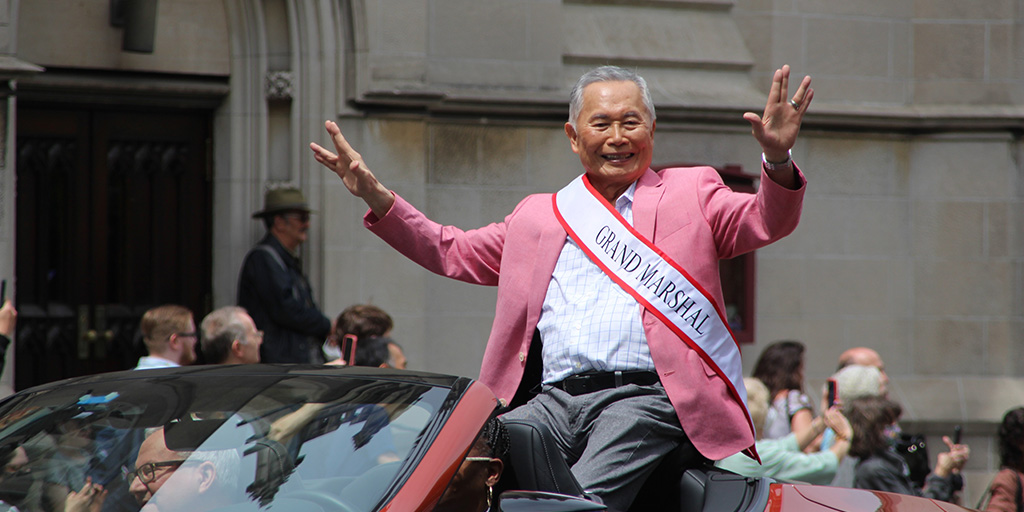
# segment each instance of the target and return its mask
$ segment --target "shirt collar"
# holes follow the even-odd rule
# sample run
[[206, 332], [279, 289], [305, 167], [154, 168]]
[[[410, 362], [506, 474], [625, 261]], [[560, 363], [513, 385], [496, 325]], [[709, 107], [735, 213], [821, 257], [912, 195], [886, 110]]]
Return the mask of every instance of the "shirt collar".
[[632, 205], [637, 184], [635, 180], [616, 200], [614, 205], [617, 210], [620, 210], [625, 207]]

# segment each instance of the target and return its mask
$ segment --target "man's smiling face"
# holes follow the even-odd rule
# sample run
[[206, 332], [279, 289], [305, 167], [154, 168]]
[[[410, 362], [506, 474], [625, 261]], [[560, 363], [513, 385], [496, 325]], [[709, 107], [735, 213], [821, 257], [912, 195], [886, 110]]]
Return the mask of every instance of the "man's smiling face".
[[591, 182], [609, 201], [613, 201], [649, 168], [652, 160], [654, 124], [643, 102], [640, 88], [632, 81], [608, 81], [589, 84], [583, 89], [581, 110], [577, 119], [575, 129], [569, 122], [565, 126], [573, 151], [578, 154]]

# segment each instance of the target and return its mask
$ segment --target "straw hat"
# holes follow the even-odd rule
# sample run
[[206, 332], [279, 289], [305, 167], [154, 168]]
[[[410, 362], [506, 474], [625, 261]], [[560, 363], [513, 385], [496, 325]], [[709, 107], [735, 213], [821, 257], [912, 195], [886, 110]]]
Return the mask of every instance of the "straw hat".
[[268, 216], [285, 211], [296, 211], [311, 212], [307, 202], [302, 193], [299, 189], [292, 187], [283, 187], [267, 190], [265, 194], [265, 200], [263, 210], [255, 212], [252, 217], [257, 218]]

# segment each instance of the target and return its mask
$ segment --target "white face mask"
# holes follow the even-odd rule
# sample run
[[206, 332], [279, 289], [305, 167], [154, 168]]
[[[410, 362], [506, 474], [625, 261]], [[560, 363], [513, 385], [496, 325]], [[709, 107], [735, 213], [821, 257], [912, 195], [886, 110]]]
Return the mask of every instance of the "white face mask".
[[322, 350], [328, 362], [343, 358], [342, 357], [342, 352], [340, 347], [336, 344], [333, 344], [328, 340], [322, 344]]

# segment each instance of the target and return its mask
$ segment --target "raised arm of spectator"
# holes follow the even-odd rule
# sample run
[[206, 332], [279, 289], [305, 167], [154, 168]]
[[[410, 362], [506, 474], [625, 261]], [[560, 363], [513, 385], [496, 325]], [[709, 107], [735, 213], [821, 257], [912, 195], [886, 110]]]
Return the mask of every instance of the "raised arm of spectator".
[[847, 418], [842, 414], [837, 406], [833, 406], [823, 414], [824, 422], [828, 428], [832, 429], [835, 434], [835, 440], [829, 450], [833, 452], [836, 456], [840, 460], [848, 454], [851, 444], [852, 439], [855, 434]]

